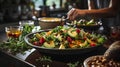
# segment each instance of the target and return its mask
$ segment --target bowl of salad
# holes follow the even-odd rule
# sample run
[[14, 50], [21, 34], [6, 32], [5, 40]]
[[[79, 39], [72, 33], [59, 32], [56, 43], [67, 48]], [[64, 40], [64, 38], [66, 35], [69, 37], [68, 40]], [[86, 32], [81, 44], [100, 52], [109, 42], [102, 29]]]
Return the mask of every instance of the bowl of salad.
[[40, 52], [42, 53], [53, 54], [69, 55], [78, 54], [90, 52], [95, 50], [99, 47], [105, 42], [106, 38], [105, 36], [98, 34], [86, 32], [82, 29], [70, 27], [60, 26], [57, 27], [53, 29], [50, 29], [42, 30], [38, 32], [31, 33], [25, 36], [25, 38], [24, 38], [26, 43], [36, 49]]
[[78, 28], [81, 28], [89, 30], [98, 30], [102, 24], [102, 23], [93, 19], [88, 20], [82, 19], [78, 20], [75, 20], [70, 23], [65, 23], [70, 26], [74, 26]]

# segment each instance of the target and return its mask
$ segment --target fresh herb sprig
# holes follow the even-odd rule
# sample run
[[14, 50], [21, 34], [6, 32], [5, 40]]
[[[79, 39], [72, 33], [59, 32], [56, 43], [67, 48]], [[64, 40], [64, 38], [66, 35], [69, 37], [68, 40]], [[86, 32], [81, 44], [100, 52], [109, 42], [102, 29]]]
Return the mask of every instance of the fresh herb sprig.
[[15, 54], [20, 53], [24, 54], [25, 52], [26, 51], [32, 48], [33, 47], [31, 47], [28, 45], [27, 44], [24, 40], [25, 35], [26, 35], [31, 32], [32, 32], [32, 31], [34, 27], [35, 26], [24, 25], [23, 28], [22, 34], [18, 37], [20, 38], [7, 38], [9, 39], [5, 42], [2, 42], [0, 45], [0, 49], [8, 52], [8, 53]]
[[52, 62], [51, 57], [47, 56], [42, 56], [44, 57], [39, 57], [39, 58], [35, 60], [37, 61], [45, 61]]
[[70, 67], [77, 67], [79, 63], [79, 61], [78, 61], [74, 63], [68, 63], [67, 65]]

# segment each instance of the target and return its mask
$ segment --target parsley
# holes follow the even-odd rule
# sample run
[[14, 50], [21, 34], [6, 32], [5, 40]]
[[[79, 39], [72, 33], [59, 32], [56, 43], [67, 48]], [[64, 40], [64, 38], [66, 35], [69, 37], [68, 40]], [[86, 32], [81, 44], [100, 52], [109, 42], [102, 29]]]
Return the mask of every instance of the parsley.
[[77, 67], [79, 63], [78, 61], [74, 63], [68, 63], [67, 65], [70, 67]]
[[45, 61], [52, 62], [51, 57], [47, 56], [42, 56], [44, 57], [39, 57], [39, 58], [35, 60], [37, 61]]
[[24, 41], [24, 37], [29, 33], [31, 33], [34, 27], [35, 26], [31, 26], [25, 25], [24, 27], [23, 25], [23, 30], [21, 36], [20, 34], [19, 38], [11, 38], [13, 37], [9, 38], [8, 39], [6, 42], [2, 42], [0, 45], [0, 49], [5, 51], [11, 54], [15, 54], [20, 53], [24, 54], [24, 52], [32, 48], [33, 47], [31, 47]]

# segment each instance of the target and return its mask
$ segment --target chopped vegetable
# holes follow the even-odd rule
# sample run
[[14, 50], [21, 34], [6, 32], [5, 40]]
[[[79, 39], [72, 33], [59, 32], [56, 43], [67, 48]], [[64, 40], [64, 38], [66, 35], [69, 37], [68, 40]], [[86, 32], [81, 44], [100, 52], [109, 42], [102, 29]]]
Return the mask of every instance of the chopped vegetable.
[[59, 26], [47, 32], [44, 32], [46, 34], [42, 35], [43, 33], [43, 32], [39, 32], [39, 35], [38, 33], [37, 33], [33, 35], [37, 35], [37, 36], [33, 36], [31, 37], [32, 39], [37, 38], [38, 38], [38, 36], [38, 35], [42, 36], [41, 35], [43, 36], [38, 39], [34, 39], [37, 41], [31, 41], [30, 42], [34, 44], [34, 42], [38, 41], [36, 42], [39, 42], [41, 44], [40, 47], [49, 48], [56, 48], [60, 49], [75, 48], [85, 48], [97, 46], [97, 44], [101, 44], [104, 43], [105, 40], [103, 36], [99, 34], [98, 35], [94, 33], [85, 32], [83, 29], [81, 29], [70, 27]]
[[39, 41], [40, 44], [42, 44], [46, 41], [45, 40], [42, 36]]
[[62, 43], [59, 48], [60, 49], [65, 49], [65, 47]]
[[67, 37], [67, 41], [70, 43], [72, 43], [72, 38], [71, 37]]
[[76, 33], [75, 29], [72, 29], [72, 28], [68, 30], [68, 35], [72, 37], [76, 37], [77, 35], [77, 31]]
[[73, 25], [82, 26], [87, 26], [100, 24], [101, 23], [97, 22], [93, 19], [89, 20], [81, 19], [79, 20], [74, 20], [73, 22], [69, 23], [69, 25]]
[[52, 41], [48, 42], [50, 43], [46, 42], [42, 45], [47, 48], [54, 48], [55, 47], [55, 43]]

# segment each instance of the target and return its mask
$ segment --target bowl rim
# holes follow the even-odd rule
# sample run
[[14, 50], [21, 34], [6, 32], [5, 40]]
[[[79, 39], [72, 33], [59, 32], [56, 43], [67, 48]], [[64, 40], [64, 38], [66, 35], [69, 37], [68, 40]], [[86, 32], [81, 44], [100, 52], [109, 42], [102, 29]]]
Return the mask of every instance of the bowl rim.
[[[61, 22], [65, 20], [65, 19], [54, 17], [40, 17], [42, 18], [38, 18], [38, 21], [47, 23], [51, 22], [55, 23], [56, 22]], [[47, 20], [41, 20], [46, 18], [51, 19], [58, 19], [56, 20], [51, 20], [53, 21]]]

